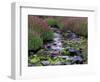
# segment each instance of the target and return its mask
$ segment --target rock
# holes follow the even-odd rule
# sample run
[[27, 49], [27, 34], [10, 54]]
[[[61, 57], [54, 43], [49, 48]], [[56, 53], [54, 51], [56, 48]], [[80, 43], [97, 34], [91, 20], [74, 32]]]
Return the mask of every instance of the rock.
[[77, 38], [77, 35], [74, 33], [69, 33], [69, 35], [68, 33], [66, 38], [70, 40]]
[[54, 38], [54, 42], [59, 41], [60, 43], [61, 39], [59, 38]]
[[55, 63], [55, 65], [59, 65], [63, 64], [59, 61]]
[[71, 57], [69, 56], [57, 56], [59, 57], [67, 60], [71, 60]]
[[48, 61], [41, 61], [41, 64], [45, 66], [49, 65], [51, 63]]
[[52, 46], [52, 49], [58, 51], [59, 51], [63, 48], [60, 46]]
[[71, 56], [77, 55], [77, 50], [76, 50], [73, 48], [69, 48], [68, 51], [69, 51]]
[[75, 52], [77, 51], [73, 48], [69, 48], [69, 52]]
[[61, 31], [59, 30], [57, 30], [56, 33], [61, 34]]
[[82, 58], [79, 56], [74, 56], [73, 60], [75, 61], [80, 60], [78, 61], [82, 61]]
[[51, 48], [51, 44], [47, 44], [43, 47], [46, 47], [44, 48], [50, 50]]
[[82, 64], [83, 63], [83, 59], [79, 56], [74, 56], [73, 59], [72, 63], [75, 64], [75, 63], [78, 64]]
[[67, 32], [68, 33], [72, 33], [69, 29]]
[[66, 62], [63, 64], [67, 65], [71, 65], [73, 63], [69, 62]]
[[58, 50], [59, 52], [62, 48], [62, 43], [58, 41], [58, 43], [56, 40], [56, 43], [55, 41], [51, 47], [53, 50]]
[[60, 34], [56, 33], [54, 33], [54, 38], [60, 38], [62, 36]]
[[52, 53], [51, 51], [51, 57], [55, 57], [55, 56], [59, 55], [60, 52], [56, 50], [55, 49]]

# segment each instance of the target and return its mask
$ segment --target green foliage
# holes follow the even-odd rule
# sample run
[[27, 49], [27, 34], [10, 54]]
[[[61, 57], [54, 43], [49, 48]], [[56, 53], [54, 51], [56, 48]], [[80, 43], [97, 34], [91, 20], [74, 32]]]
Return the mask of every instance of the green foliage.
[[[31, 49], [34, 50], [30, 53], [32, 53], [31, 57], [30, 55], [28, 59], [30, 65], [37, 66], [42, 66], [44, 65], [40, 62], [43, 61], [47, 61], [51, 63], [48, 65], [55, 65], [59, 64], [63, 65], [67, 63], [65, 62], [72, 62], [72, 60], [66, 58], [60, 57], [63, 56], [72, 56], [70, 52], [69, 51], [70, 48], [72, 48], [76, 50], [78, 50], [82, 53], [78, 55], [83, 57], [81, 58], [84, 59], [85, 64], [87, 61], [87, 32], [88, 34], [87, 29], [88, 31], [87, 22], [87, 18], [83, 19], [85, 18], [79, 17], [81, 18], [69, 17], [61, 17], [63, 18], [53, 17], [51, 18], [47, 16], [33, 16], [28, 18], [30, 19], [28, 25], [29, 25], [28, 32], [29, 33], [28, 40], [28, 46], [29, 48], [27, 49]], [[60, 32], [59, 34], [61, 34], [62, 49], [59, 54], [58, 54], [54, 57], [51, 56], [52, 49], [50, 50], [45, 47], [45, 46], [49, 46], [45, 43], [49, 43], [51, 40], [51, 43], [53, 42], [54, 34], [53, 32], [56, 32], [56, 29], [61, 31]], [[67, 37], [69, 33], [68, 30], [74, 33], [80, 37], [78, 38], [74, 38], [76, 39], [69, 40]], [[55, 30], [51, 30], [48, 25], [56, 27], [58, 28], [53, 29]], [[36, 52], [35, 54], [33, 53]], [[49, 45], [51, 46], [53, 45]]]
[[58, 62], [60, 62], [60, 58], [59, 57], [51, 58], [49, 57], [48, 59], [51, 65], [53, 65], [57, 63]]
[[36, 55], [35, 55], [31, 58], [30, 63], [34, 64], [40, 61], [39, 57]]
[[64, 25], [58, 22], [57, 21], [57, 25], [61, 31], [64, 27]]
[[53, 31], [51, 30], [47, 30], [49, 31], [44, 31], [41, 36], [43, 40], [44, 41], [48, 41], [52, 40], [54, 35], [53, 36]]
[[82, 54], [83, 59], [86, 61], [87, 61], [87, 52], [85, 51], [83, 51]]
[[43, 43], [42, 39], [38, 36], [33, 35], [29, 35], [28, 42], [28, 48], [31, 49], [36, 50], [42, 47]]
[[63, 29], [64, 25], [61, 23], [56, 19], [50, 19], [50, 18], [46, 21], [48, 21], [48, 25], [52, 26], [56, 26], [60, 29]]
[[47, 19], [48, 25], [53, 26], [57, 25], [57, 21], [54, 19], [49, 19], [51, 18]]
[[65, 50], [67, 49], [62, 49], [61, 53], [64, 55], [69, 55], [70, 54], [69, 51]]
[[77, 47], [77, 49], [86, 47], [87, 45], [87, 39], [83, 37], [79, 37], [81, 38], [77, 40], [72, 39], [74, 40], [66, 40], [66, 38], [63, 42], [63, 47], [64, 45], [66, 49], [67, 46], [72, 47], [76, 49]]

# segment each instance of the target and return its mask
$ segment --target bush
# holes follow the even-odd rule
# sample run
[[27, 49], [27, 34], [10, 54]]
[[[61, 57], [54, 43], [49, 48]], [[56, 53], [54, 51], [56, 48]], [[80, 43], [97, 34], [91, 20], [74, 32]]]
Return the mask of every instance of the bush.
[[28, 49], [36, 50], [42, 47], [43, 43], [43, 40], [38, 36], [31, 34], [29, 34], [28, 41]]
[[47, 18], [48, 25], [53, 26], [57, 25], [57, 21], [55, 19], [51, 18], [49, 18], [48, 20]]
[[48, 30], [46, 33], [46, 31], [42, 33], [41, 38], [42, 36], [43, 41], [48, 41], [53, 40], [53, 31], [52, 30]]

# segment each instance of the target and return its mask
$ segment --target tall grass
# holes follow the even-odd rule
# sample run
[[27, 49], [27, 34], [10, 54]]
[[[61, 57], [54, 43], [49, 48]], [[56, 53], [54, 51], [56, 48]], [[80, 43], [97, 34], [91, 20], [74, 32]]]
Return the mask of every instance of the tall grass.
[[35, 51], [36, 50], [42, 47], [43, 43], [42, 39], [41, 39], [39, 35], [38, 37], [38, 34], [34, 32], [29, 32], [28, 37], [28, 49], [31, 49]]
[[30, 31], [35, 32], [40, 36], [43, 41], [46, 41], [54, 39], [53, 38], [53, 33], [49, 27], [47, 22], [48, 21], [39, 16], [33, 16], [29, 15], [28, 18], [28, 30], [30, 30], [29, 33]]
[[62, 18], [59, 22], [64, 25], [63, 30], [62, 28], [63, 32], [67, 32], [65, 31], [70, 30], [81, 36], [83, 36], [87, 37], [88, 25], [88, 19], [85, 17], [66, 17]]

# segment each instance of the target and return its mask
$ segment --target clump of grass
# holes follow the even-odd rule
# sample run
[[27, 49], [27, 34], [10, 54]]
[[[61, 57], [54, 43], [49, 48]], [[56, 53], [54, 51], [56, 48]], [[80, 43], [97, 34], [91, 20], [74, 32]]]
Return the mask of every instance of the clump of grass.
[[41, 36], [39, 36], [35, 33], [29, 33], [28, 38], [28, 48], [34, 50], [34, 51], [42, 47], [43, 43], [42, 39], [39, 37]]

